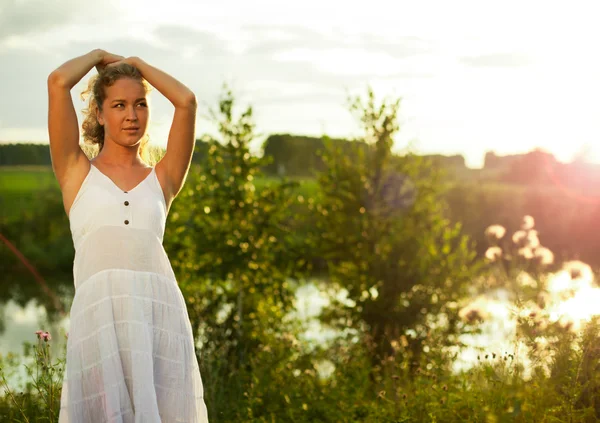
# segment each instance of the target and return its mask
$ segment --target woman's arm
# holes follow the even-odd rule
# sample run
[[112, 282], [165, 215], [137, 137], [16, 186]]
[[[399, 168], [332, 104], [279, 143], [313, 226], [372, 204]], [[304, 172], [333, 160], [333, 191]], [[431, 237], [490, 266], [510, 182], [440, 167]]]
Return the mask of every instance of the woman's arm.
[[77, 119], [71, 96], [70, 90], [95, 66], [102, 66], [120, 60], [121, 56], [113, 55], [102, 50], [96, 49], [84, 55], [77, 57], [66, 62], [51, 73], [47, 79], [49, 104], [48, 115], [48, 127], [51, 157], [54, 172], [61, 187], [68, 181], [67, 175], [70, 169], [77, 166], [86, 157], [79, 145], [79, 132]]
[[166, 154], [156, 166], [156, 171], [164, 182], [167, 196], [168, 203], [179, 193], [185, 180], [190, 164], [195, 142], [196, 98], [193, 92], [184, 85], [166, 73], [148, 64], [136, 56], [124, 60], [139, 69], [144, 78], [173, 104], [175, 110], [172, 124], [169, 133]]

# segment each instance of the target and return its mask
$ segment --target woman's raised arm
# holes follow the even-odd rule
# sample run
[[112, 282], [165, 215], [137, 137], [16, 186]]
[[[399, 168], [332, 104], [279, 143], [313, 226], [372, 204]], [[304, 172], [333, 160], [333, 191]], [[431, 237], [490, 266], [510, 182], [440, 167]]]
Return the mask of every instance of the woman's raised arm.
[[183, 84], [168, 74], [148, 64], [136, 56], [122, 60], [135, 66], [146, 80], [172, 103], [175, 108], [174, 115], [168, 138], [167, 148], [164, 156], [156, 166], [156, 171], [158, 175], [165, 183], [166, 194], [168, 203], [179, 193], [185, 180], [190, 164], [195, 142], [196, 98], [193, 92]]
[[86, 54], [67, 61], [51, 73], [48, 78], [48, 96], [49, 100], [48, 119], [48, 129], [53, 170], [62, 189], [68, 179], [70, 169], [75, 168], [87, 158], [79, 146], [79, 131], [77, 119], [70, 92], [73, 87], [95, 66], [99, 68], [122, 59], [121, 56], [113, 55], [102, 50], [96, 49]]

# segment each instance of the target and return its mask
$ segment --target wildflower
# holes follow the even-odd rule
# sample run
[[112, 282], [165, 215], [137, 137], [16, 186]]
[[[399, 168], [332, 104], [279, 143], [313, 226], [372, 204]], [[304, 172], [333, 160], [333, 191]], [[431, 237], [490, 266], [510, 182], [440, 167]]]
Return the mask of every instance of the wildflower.
[[593, 273], [590, 266], [583, 262], [576, 260], [571, 261], [563, 263], [563, 269], [567, 271], [570, 275], [573, 280], [579, 279], [583, 279], [587, 281], [593, 281]]
[[449, 390], [448, 389], [447, 385], [443, 385], [442, 389], [445, 391]]
[[515, 232], [512, 237], [512, 241], [516, 244], [519, 245], [525, 241], [527, 237], [527, 232], [523, 230], [518, 230], [520, 231]]
[[486, 310], [487, 305], [488, 307], [488, 302], [486, 298], [481, 296], [463, 308], [459, 312], [459, 318], [468, 323], [471, 324], [477, 321], [481, 321], [486, 319], [489, 315]]
[[43, 340], [46, 342], [50, 341], [52, 339], [50, 333], [45, 331], [39, 330], [34, 332], [37, 335], [38, 339]]
[[540, 246], [540, 242], [539, 240], [537, 231], [533, 230], [529, 230], [526, 237], [525, 241], [527, 246], [531, 248], [535, 248]]
[[516, 279], [520, 286], [524, 287], [528, 287], [537, 288], [538, 285], [536, 280], [529, 274], [529, 273], [521, 271], [516, 277]]
[[474, 322], [483, 320], [483, 318], [480, 312], [480, 310], [473, 308], [474, 309], [470, 309], [464, 313], [459, 317], [461, 317], [468, 323], [472, 323]]
[[485, 257], [491, 261], [496, 261], [497, 259], [501, 258], [502, 254], [502, 250], [501, 248], [497, 246], [493, 246], [488, 248], [485, 254]]
[[518, 249], [518, 255], [526, 259], [531, 259], [534, 257], [532, 249], [528, 247], [523, 247]]
[[551, 301], [551, 297], [549, 293], [545, 291], [541, 291], [537, 296], [537, 305], [542, 309], [546, 307], [550, 302]]
[[521, 228], [526, 231], [529, 230], [533, 228], [535, 223], [533, 217], [529, 215], [527, 215], [523, 217]]
[[554, 255], [551, 250], [545, 247], [537, 247], [534, 252], [534, 257], [539, 260], [540, 264], [544, 265], [548, 265], [553, 263], [554, 261]]
[[499, 225], [495, 224], [497, 225], [492, 225], [488, 227], [485, 231], [485, 235], [490, 238], [495, 239], [500, 239], [505, 236], [506, 230], [503, 226]]
[[579, 325], [578, 325], [568, 316], [563, 316], [559, 319], [558, 324], [562, 329], [575, 332], [579, 329]]

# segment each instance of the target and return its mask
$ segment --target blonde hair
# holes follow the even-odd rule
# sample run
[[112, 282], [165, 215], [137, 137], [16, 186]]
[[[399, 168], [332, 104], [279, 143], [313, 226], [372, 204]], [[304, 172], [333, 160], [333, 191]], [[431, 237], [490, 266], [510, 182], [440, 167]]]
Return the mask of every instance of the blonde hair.
[[[96, 109], [102, 111], [102, 106], [106, 96], [106, 88], [112, 86], [118, 79], [129, 78], [140, 82], [147, 94], [150, 90], [150, 86], [136, 67], [126, 63], [122, 63], [118, 65], [106, 67], [88, 81], [87, 87], [81, 94], [81, 99], [88, 102], [87, 108], [83, 109], [84, 119], [82, 125], [82, 134], [84, 141], [84, 152], [91, 158], [98, 154], [102, 149], [104, 145], [105, 132], [104, 127], [98, 122], [96, 114]], [[146, 134], [141, 142], [140, 153], [142, 160], [148, 164], [153, 164], [157, 159], [149, 147], [149, 136]]]

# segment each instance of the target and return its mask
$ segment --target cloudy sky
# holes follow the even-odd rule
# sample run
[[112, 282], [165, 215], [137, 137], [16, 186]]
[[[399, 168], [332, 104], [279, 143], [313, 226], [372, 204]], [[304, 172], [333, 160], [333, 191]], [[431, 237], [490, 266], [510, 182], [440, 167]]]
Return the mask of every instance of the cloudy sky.
[[[353, 136], [359, 134], [355, 118], [347, 111], [347, 95], [361, 95], [370, 84], [378, 96], [402, 97], [401, 129], [394, 148], [400, 151], [410, 143], [417, 151], [464, 155], [469, 166], [480, 167], [486, 150], [504, 154], [544, 148], [566, 161], [586, 148], [592, 160], [600, 161], [600, 63], [598, 11], [593, 1], [478, 1], [322, 0], [284, 1], [278, 0], [162, 1], [0, 0], [0, 141], [47, 141], [46, 123], [47, 113], [46, 76], [64, 61], [98, 47], [123, 56], [137, 56], [175, 76], [195, 91], [203, 112], [216, 105], [223, 82], [230, 85], [240, 105], [253, 105], [259, 133], [291, 133], [308, 135]], [[169, 103], [156, 92], [152, 93], [152, 141], [164, 145], [172, 113]], [[199, 115], [197, 134], [212, 131], [210, 123]], [[72, 90], [77, 110], [84, 106], [78, 96], [83, 82]]]

